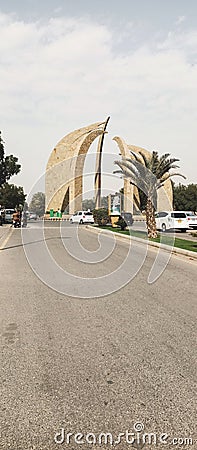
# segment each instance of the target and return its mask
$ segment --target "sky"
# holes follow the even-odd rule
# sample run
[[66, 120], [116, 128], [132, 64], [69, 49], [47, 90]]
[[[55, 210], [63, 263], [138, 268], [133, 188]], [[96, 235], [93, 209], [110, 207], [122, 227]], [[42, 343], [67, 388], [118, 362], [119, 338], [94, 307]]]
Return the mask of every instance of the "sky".
[[[19, 175], [12, 178], [11, 182], [24, 186], [25, 193], [29, 193], [34, 185], [43, 174], [51, 151], [63, 136], [74, 130], [95, 122], [103, 121], [109, 116], [108, 134], [105, 139], [104, 156], [104, 170], [111, 174], [115, 168], [113, 161], [118, 158], [119, 151], [116, 143], [111, 139], [115, 136], [121, 136], [127, 143], [143, 147], [150, 151], [156, 150], [161, 154], [168, 152], [173, 156], [180, 159], [180, 171], [188, 178], [184, 181], [178, 177], [176, 181], [186, 184], [197, 183], [196, 169], [197, 165], [196, 131], [197, 123], [197, 0], [124, 0], [120, 1], [60, 0], [39, 1], [35, 0], [0, 0], [0, 128], [5, 144], [6, 153], [18, 156], [22, 169]], [[122, 184], [118, 176], [103, 177], [103, 188], [117, 190]], [[90, 169], [87, 158], [85, 173], [91, 171], [93, 175], [85, 177], [85, 190], [92, 189], [94, 167]], [[94, 144], [90, 153], [95, 151]]]

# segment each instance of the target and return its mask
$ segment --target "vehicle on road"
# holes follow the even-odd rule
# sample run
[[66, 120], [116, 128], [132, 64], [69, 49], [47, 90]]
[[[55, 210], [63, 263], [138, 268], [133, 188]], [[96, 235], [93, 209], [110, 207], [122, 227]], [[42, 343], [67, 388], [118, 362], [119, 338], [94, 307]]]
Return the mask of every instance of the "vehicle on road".
[[93, 215], [91, 211], [76, 211], [70, 218], [70, 223], [76, 223], [80, 224], [89, 223], [94, 224], [94, 219]]
[[18, 220], [13, 220], [13, 227], [16, 228], [20, 228], [21, 226], [21, 220], [20, 219]]
[[7, 223], [12, 223], [13, 219], [13, 214], [15, 213], [15, 209], [11, 209], [12, 208], [8, 209], [4, 209], [4, 222]]
[[129, 212], [122, 212], [121, 215], [122, 219], [124, 219], [127, 224], [127, 226], [131, 226], [133, 223], [134, 222], [132, 214]]
[[188, 228], [189, 230], [189, 226], [186, 214], [186, 212], [182, 211], [160, 211], [162, 212], [157, 212], [155, 216], [156, 223], [156, 227], [158, 230], [162, 230], [164, 232], [171, 229], [180, 230], [185, 233]]
[[28, 216], [29, 220], [37, 220], [37, 214], [35, 213], [30, 212]]
[[197, 215], [190, 211], [185, 211], [187, 219], [188, 224], [188, 228], [191, 229], [197, 229]]

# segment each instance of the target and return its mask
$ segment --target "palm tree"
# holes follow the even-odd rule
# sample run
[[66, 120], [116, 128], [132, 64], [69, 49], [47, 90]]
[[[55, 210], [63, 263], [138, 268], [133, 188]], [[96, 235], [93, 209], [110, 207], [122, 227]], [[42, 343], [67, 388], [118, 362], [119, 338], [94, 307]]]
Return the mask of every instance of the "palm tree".
[[176, 172], [172, 174], [171, 169], [176, 169], [180, 167], [175, 164], [180, 159], [173, 158], [169, 158], [171, 154], [167, 153], [159, 157], [158, 152], [153, 151], [150, 159], [148, 159], [142, 152], [136, 153], [130, 150], [131, 158], [123, 157], [121, 161], [114, 161], [119, 166], [121, 170], [116, 171], [113, 173], [119, 173], [125, 177], [130, 179], [130, 183], [143, 191], [147, 197], [146, 208], [146, 223], [148, 235], [149, 238], [156, 238], [157, 234], [155, 218], [155, 214], [157, 203], [157, 190], [164, 186], [164, 182], [174, 176], [181, 176], [186, 179], [183, 175]]

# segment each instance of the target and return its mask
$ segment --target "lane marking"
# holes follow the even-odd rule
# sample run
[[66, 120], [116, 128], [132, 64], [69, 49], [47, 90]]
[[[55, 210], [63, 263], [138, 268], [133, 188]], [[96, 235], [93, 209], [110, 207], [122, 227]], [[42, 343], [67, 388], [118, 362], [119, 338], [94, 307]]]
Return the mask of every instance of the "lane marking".
[[5, 246], [9, 240], [13, 232], [13, 228], [12, 228], [5, 239], [3, 241], [0, 246], [0, 250], [2, 250], [6, 247]]

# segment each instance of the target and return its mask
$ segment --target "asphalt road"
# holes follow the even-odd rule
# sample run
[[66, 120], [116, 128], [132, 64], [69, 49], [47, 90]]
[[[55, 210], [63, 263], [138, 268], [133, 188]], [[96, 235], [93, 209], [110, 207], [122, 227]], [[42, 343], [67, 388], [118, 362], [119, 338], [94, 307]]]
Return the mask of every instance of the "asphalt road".
[[[24, 230], [22, 243], [20, 230], [12, 229], [0, 252], [1, 282], [1, 319], [0, 323], [1, 339], [1, 426], [0, 449], [20, 450], [95, 449], [108, 449], [116, 446], [98, 444], [99, 433], [110, 432], [116, 441], [119, 433], [133, 432], [135, 423], [143, 423], [145, 432], [155, 433], [158, 441], [162, 432], [168, 434], [167, 444], [158, 442], [156, 447], [161, 449], [180, 448], [197, 448], [195, 432], [196, 416], [196, 305], [197, 280], [196, 273], [197, 263], [191, 259], [173, 255], [163, 271], [162, 264], [166, 263], [166, 253], [161, 253], [155, 270], [162, 273], [154, 283], [148, 285], [147, 278], [156, 256], [156, 250], [149, 250], [144, 262], [135, 276], [136, 269], [144, 258], [144, 245], [132, 244], [132, 257], [127, 260], [128, 244], [121, 240], [115, 241], [108, 237], [98, 243], [97, 235], [80, 226], [79, 233], [80, 249], [76, 235], [77, 227], [66, 224], [60, 237], [59, 225], [55, 223], [46, 226], [45, 239], [50, 253], [57, 264], [71, 274], [70, 279], [62, 280], [56, 270], [49, 272], [53, 266], [45, 262], [45, 251], [41, 235], [41, 223], [34, 223]], [[154, 449], [155, 445], [143, 445], [142, 432], [134, 444], [125, 443], [125, 436], [116, 447], [121, 450], [129, 448]], [[56, 444], [54, 437], [62, 429], [73, 434], [69, 443]], [[171, 445], [172, 438], [184, 439], [189, 437], [193, 438], [193, 445]], [[118, 290], [108, 295], [104, 295], [104, 290], [117, 288], [122, 279], [126, 283], [129, 273], [133, 274], [133, 279]], [[97, 440], [94, 445], [85, 440], [87, 433], [93, 433]], [[87, 285], [91, 296], [93, 291], [95, 298], [79, 298], [87, 291]], [[70, 296], [58, 292], [67, 289], [74, 294]], [[124, 273], [117, 270], [126, 262]], [[103, 287], [96, 283], [99, 277], [103, 282]], [[81, 431], [85, 437], [73, 437]], [[74, 441], [80, 440], [85, 442], [81, 444]], [[87, 438], [93, 442], [94, 436]]]

